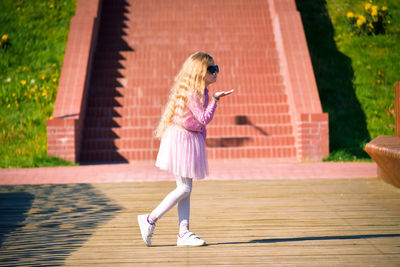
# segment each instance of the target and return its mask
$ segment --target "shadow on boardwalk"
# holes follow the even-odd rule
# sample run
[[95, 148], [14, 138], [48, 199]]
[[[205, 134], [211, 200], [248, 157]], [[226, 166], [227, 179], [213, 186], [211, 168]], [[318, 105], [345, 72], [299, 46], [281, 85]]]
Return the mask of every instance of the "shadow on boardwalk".
[[[267, 243], [272, 243], [293, 242], [312, 241], [335, 240], [351, 240], [364, 239], [379, 238], [383, 238], [400, 237], [400, 234], [376, 234], [374, 235], [360, 235], [338, 236], [326, 236], [310, 237], [288, 238], [263, 239], [257, 239], [249, 241], [230, 242], [208, 243], [207, 242], [206, 246], [233, 245], [255, 244], [258, 243], [264, 244]], [[157, 245], [153, 247], [175, 247], [175, 245]]]
[[0, 266], [44, 266], [49, 265], [54, 266], [61, 265], [71, 252], [79, 248], [91, 235], [96, 229], [98, 225], [111, 219], [117, 211], [122, 210], [119, 206], [114, 204], [100, 192], [87, 184], [76, 184], [74, 185], [46, 185], [4, 186], [0, 187]]
[[329, 236], [309, 237], [289, 238], [267, 239], [257, 239], [246, 242], [230, 242], [216, 243], [208, 244], [209, 246], [216, 245], [237, 245], [242, 244], [265, 243], [272, 243], [291, 242], [312, 241], [335, 240], [349, 240], [364, 239], [377, 238], [381, 238], [400, 237], [400, 234], [376, 234], [374, 235], [360, 235], [338, 236]]

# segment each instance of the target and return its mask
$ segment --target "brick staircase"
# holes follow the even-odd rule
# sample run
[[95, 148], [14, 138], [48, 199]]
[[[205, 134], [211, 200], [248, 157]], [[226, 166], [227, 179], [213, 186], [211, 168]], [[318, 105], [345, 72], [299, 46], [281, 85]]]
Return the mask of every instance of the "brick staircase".
[[147, 1], [103, 0], [102, 7], [98, 43], [95, 53], [89, 91], [80, 158], [80, 162], [124, 162], [138, 160], [154, 160], [157, 154], [159, 143], [152, 134], [167, 100], [169, 90], [174, 76], [187, 56], [196, 51], [201, 50], [210, 52], [214, 57], [221, 70], [217, 83], [210, 88], [211, 92], [223, 89], [236, 89], [235, 94], [223, 99], [220, 103], [213, 121], [208, 127], [208, 155], [209, 159], [230, 158], [296, 158], [295, 139], [286, 91], [279, 67], [279, 59], [276, 49], [267, 2], [262, 0], [252, 1], [155, 1]]

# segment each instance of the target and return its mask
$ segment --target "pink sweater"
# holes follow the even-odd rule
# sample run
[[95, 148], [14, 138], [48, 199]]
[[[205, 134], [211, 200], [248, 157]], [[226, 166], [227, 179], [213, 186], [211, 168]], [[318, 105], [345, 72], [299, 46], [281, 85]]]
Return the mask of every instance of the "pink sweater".
[[188, 97], [187, 104], [182, 116], [174, 116], [174, 123], [188, 130], [201, 133], [205, 140], [206, 136], [206, 126], [212, 119], [217, 105], [214, 99], [209, 103], [208, 89], [206, 87], [204, 94], [204, 105], [201, 105], [200, 99], [193, 94]]

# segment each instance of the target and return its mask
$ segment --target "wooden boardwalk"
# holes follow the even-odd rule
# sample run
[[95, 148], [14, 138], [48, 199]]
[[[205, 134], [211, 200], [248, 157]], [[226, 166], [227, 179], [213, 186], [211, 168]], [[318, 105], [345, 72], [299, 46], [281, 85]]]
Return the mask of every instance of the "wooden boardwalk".
[[195, 182], [192, 197], [191, 229], [207, 241], [208, 246], [196, 248], [176, 248], [177, 214], [175, 208], [159, 221], [153, 239], [154, 247], [146, 247], [141, 239], [136, 219], [137, 215], [150, 211], [174, 186], [174, 182], [164, 182], [33, 185], [0, 186], [0, 266], [163, 266], [268, 266], [272, 265], [313, 266], [400, 266], [400, 190], [375, 179], [312, 179], [306, 180], [263, 180], [207, 181]]

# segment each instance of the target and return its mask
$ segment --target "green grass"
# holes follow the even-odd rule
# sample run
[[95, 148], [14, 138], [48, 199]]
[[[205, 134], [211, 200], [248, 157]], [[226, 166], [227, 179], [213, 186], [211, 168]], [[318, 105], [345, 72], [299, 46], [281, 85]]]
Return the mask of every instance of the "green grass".
[[52, 113], [67, 39], [70, 20], [75, 11], [76, 0], [57, 1], [53, 0], [0, 0], [0, 37], [7, 36], [7, 45], [0, 47], [0, 167], [29, 167], [44, 166], [73, 165], [73, 163], [47, 156], [46, 125], [46, 120]]
[[[332, 161], [371, 161], [370, 157], [364, 151], [365, 144], [378, 135], [394, 135], [395, 131], [394, 110], [394, 83], [399, 80], [398, 71], [400, 67], [400, 0], [381, 0], [371, 1], [349, 0], [297, 0], [296, 4], [301, 14], [321, 100], [324, 112], [329, 112], [330, 136], [330, 157], [325, 160]], [[364, 10], [364, 5], [368, 2], [380, 6], [386, 5], [392, 17], [384, 35], [368, 36], [358, 36], [351, 33], [349, 29], [346, 17], [347, 12], [360, 13]]]

